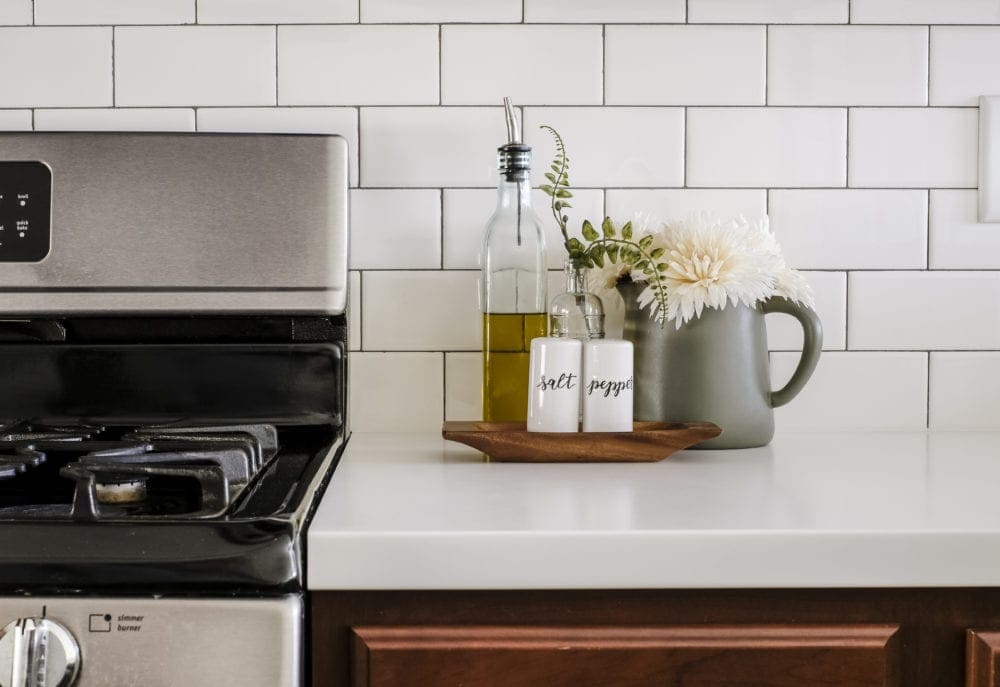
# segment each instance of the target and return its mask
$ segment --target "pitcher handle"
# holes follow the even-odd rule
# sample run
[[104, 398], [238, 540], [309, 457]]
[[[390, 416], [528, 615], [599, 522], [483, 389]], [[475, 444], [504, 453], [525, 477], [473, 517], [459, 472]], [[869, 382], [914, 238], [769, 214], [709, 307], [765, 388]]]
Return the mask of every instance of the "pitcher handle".
[[823, 332], [820, 320], [815, 311], [785, 298], [772, 298], [763, 302], [762, 310], [765, 314], [774, 312], [787, 314], [796, 318], [803, 328], [804, 336], [802, 355], [794, 372], [785, 386], [778, 390], [771, 392], [770, 399], [771, 406], [775, 408], [787, 404], [799, 393], [808, 381], [816, 368], [822, 349]]

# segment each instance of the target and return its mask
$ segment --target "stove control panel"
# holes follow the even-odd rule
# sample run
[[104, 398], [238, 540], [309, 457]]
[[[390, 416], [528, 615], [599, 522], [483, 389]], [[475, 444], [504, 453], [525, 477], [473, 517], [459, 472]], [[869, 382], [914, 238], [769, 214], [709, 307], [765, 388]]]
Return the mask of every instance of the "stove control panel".
[[39, 161], [0, 161], [0, 262], [39, 262], [49, 254], [51, 236], [52, 172], [48, 166]]

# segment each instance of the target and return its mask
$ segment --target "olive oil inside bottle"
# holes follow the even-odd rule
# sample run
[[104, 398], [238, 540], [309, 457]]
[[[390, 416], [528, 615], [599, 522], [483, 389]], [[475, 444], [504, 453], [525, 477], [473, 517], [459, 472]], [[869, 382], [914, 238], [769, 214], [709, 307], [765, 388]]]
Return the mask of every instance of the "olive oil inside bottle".
[[547, 336], [547, 313], [538, 313], [487, 313], [483, 315], [484, 384], [483, 415], [485, 421], [498, 422], [524, 422], [527, 416], [530, 352], [531, 339]]

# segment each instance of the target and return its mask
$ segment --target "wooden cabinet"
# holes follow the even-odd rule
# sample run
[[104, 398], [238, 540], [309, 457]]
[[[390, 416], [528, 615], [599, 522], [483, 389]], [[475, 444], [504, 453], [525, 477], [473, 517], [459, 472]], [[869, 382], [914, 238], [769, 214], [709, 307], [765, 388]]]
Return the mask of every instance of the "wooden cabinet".
[[847, 589], [839, 590], [704, 590], [315, 592], [311, 594], [311, 679], [313, 687], [652, 687], [827, 687], [876, 685], [914, 687], [1000, 687], [1000, 589]]
[[832, 687], [881, 687], [898, 684], [896, 626], [793, 626], [745, 625], [737, 626], [645, 627], [458, 627], [436, 626], [392, 627], [369, 626], [353, 629], [352, 683], [354, 687], [452, 687], [460, 684], [481, 687], [578, 687], [588, 685], [613, 685], [617, 687], [644, 687], [656, 685], [748, 685], [778, 687], [821, 685]]

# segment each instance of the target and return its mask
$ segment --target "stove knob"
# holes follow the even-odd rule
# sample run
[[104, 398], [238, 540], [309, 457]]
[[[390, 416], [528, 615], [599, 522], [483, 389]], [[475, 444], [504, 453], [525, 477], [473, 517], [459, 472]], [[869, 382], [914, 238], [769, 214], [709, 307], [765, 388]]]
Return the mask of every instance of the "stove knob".
[[42, 617], [30, 617], [16, 620], [0, 630], [0, 687], [70, 687], [76, 682], [80, 667], [80, 651], [78, 643], [68, 629], [56, 621]]

